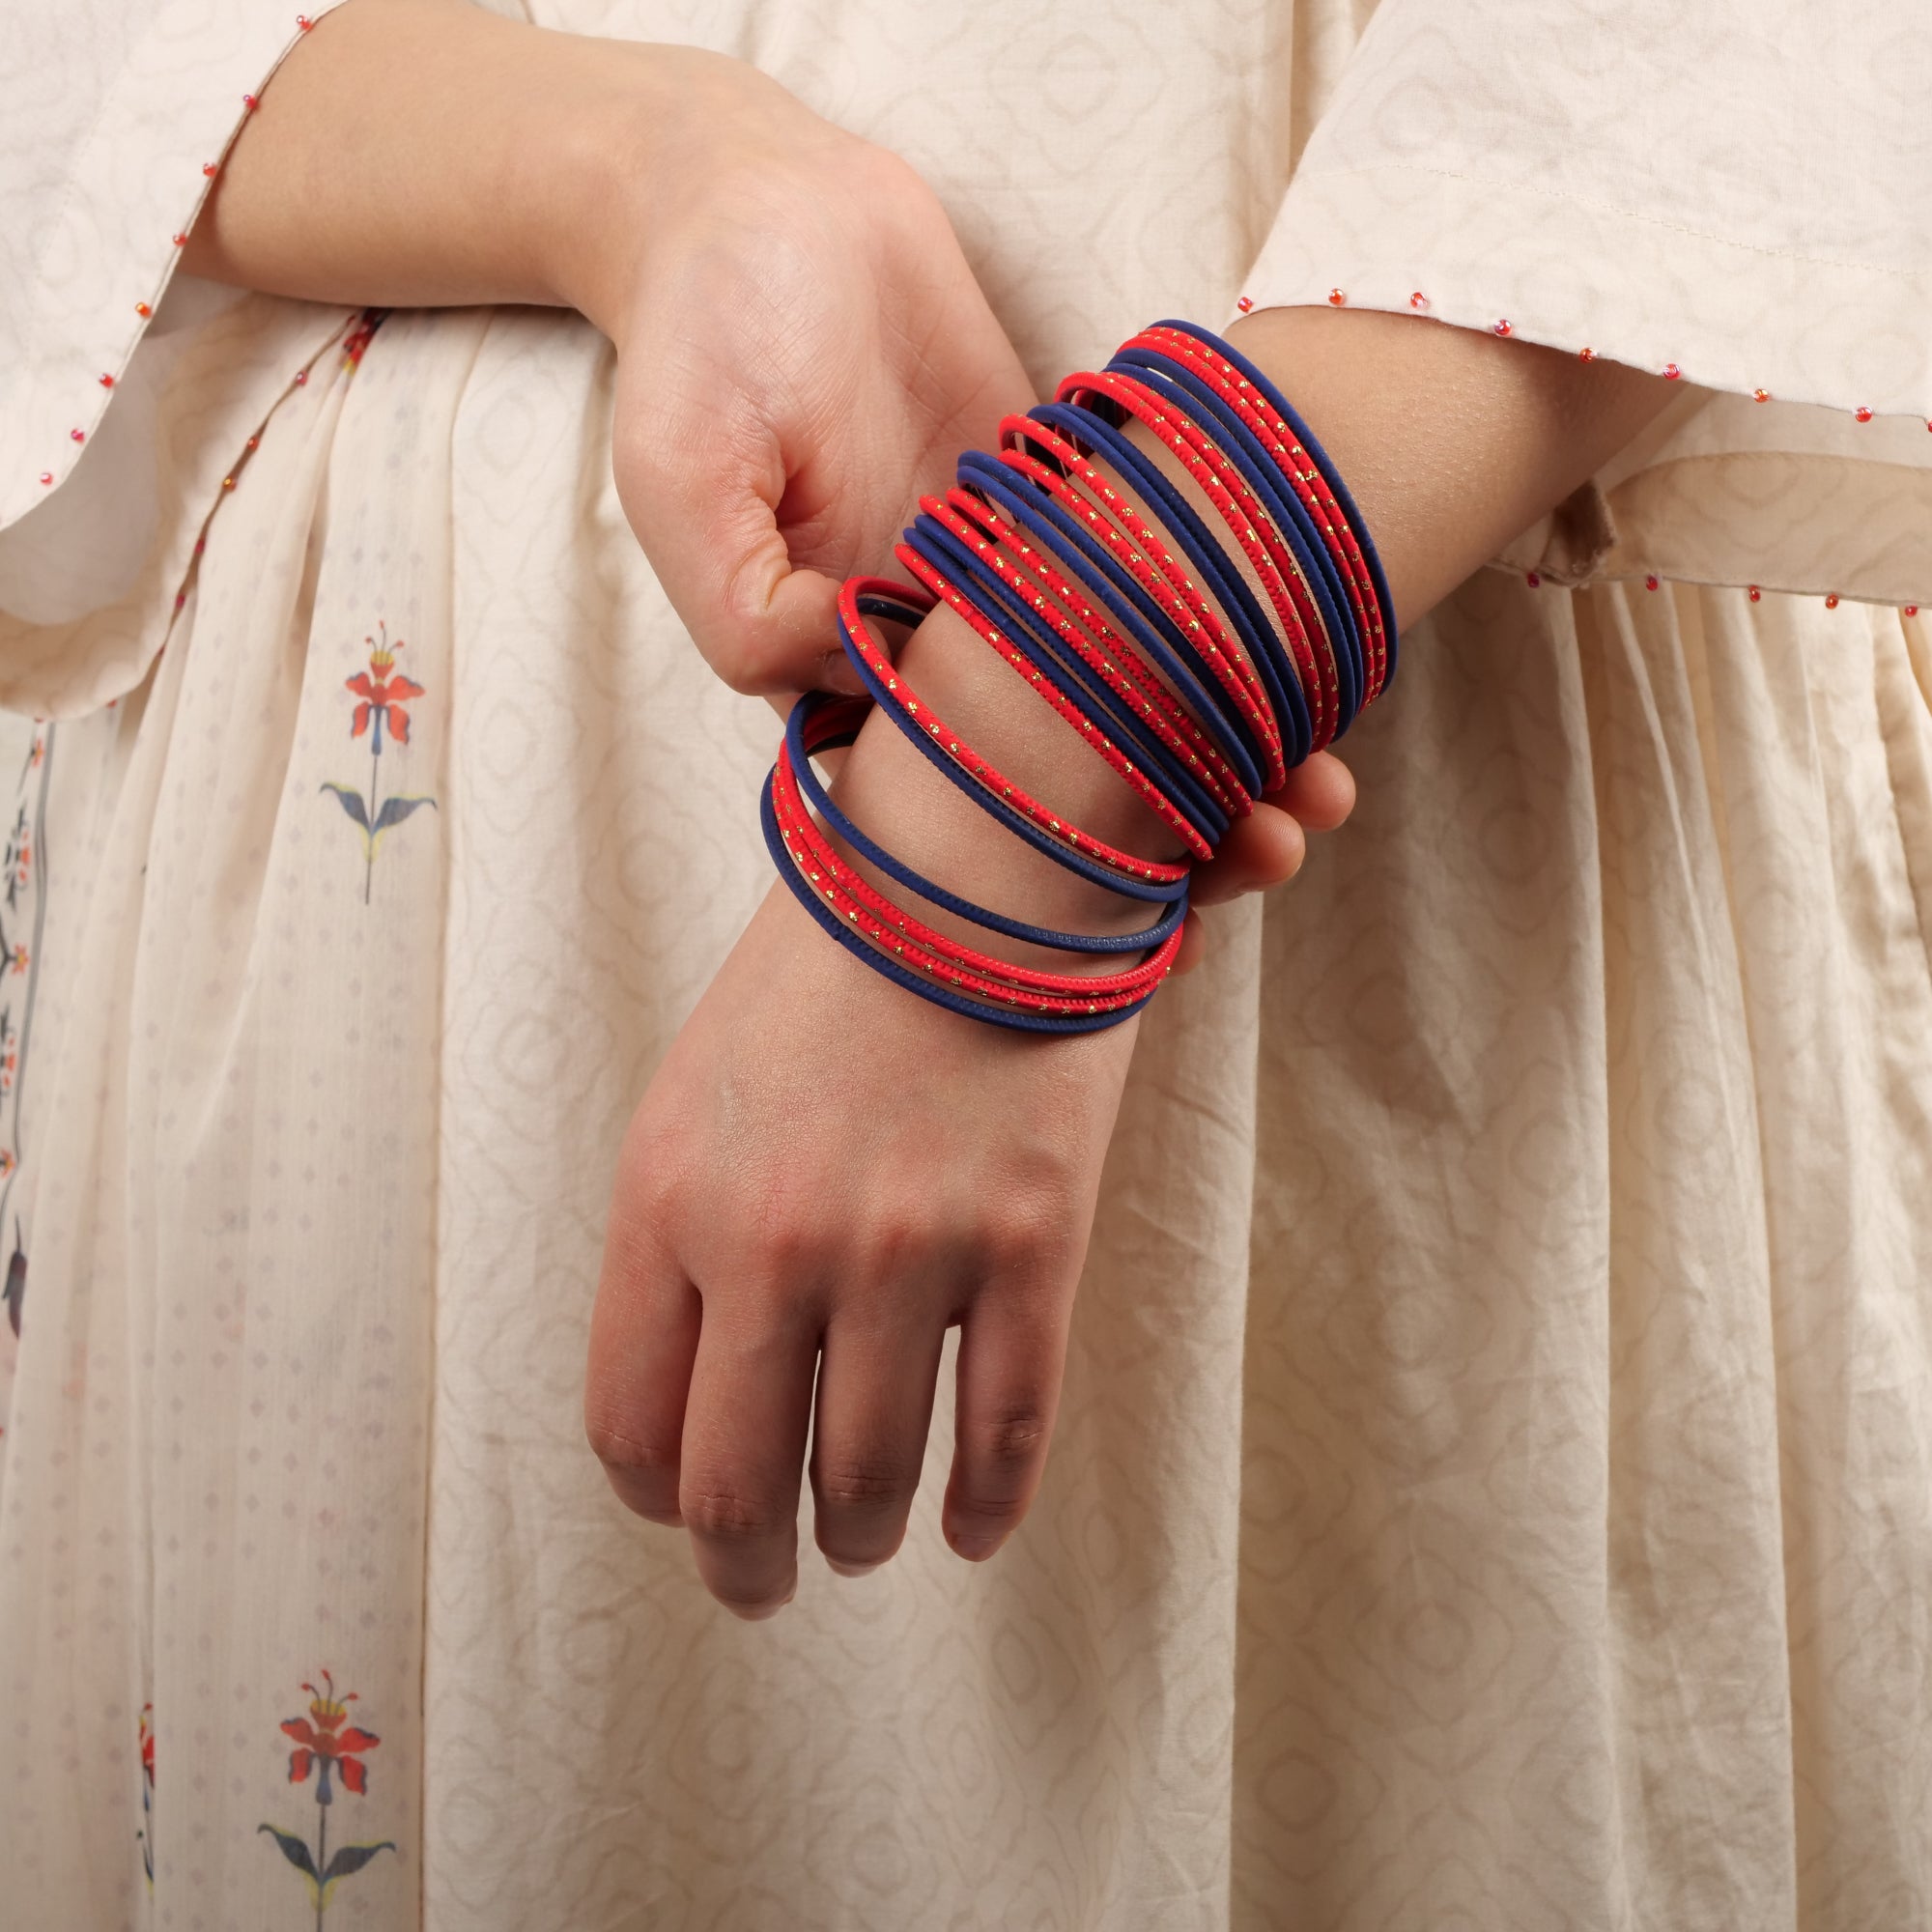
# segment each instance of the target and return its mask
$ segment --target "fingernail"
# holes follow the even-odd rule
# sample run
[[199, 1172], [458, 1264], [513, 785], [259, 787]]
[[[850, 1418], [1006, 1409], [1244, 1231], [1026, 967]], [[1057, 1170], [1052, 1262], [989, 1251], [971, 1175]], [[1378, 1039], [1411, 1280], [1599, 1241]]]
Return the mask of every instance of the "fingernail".
[[952, 1546], [957, 1554], [969, 1561], [981, 1561], [993, 1554], [1007, 1539], [1002, 1535], [991, 1536], [959, 1534], [951, 1538]]
[[849, 1577], [862, 1577], [882, 1567], [882, 1563], [878, 1561], [852, 1563], [827, 1555], [826, 1562], [839, 1576]]
[[770, 1619], [793, 1602], [797, 1591], [797, 1578], [795, 1574], [790, 1586], [781, 1598], [759, 1605], [727, 1605], [733, 1614], [745, 1621], [761, 1621]]

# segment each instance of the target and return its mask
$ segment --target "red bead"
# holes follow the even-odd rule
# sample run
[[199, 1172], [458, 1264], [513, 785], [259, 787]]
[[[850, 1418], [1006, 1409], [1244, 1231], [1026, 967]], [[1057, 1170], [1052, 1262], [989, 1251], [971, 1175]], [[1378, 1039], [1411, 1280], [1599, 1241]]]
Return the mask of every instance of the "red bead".
[[1585, 346], [1578, 351], [1578, 356], [1580, 360], [1587, 363], [1596, 360], [1597, 352], [1591, 347]]
[[1243, 295], [1237, 300], [1236, 306], [1239, 312], [1245, 314], [1251, 311], [1253, 307], [1253, 299]]
[[1854, 411], [1855, 420], [1861, 424], [1871, 421], [1873, 413], [1869, 407], [1861, 406]]
[[1761, 591], [1759, 586], [1751, 583], [1748, 587], [1748, 600], [1754, 603], [1761, 601]]
[[305, 385], [308, 379], [308, 373], [306, 369], [297, 372], [294, 380], [297, 386]]
[[178, 247], [185, 246], [188, 238], [185, 232], [177, 232], [172, 238], [174, 245]]
[[44, 470], [40, 473], [39, 481], [43, 486], [51, 486], [54, 480], [53, 472]]
[[1753, 400], [1761, 404], [1769, 402], [1772, 394], [1766, 389], [1760, 387], [1752, 391]]
[[1492, 331], [1496, 336], [1504, 338], [1511, 336], [1513, 332], [1513, 326], [1508, 320], [1504, 319], [1495, 322], [1492, 326]]
[[1541, 582], [1540, 575], [1534, 571], [1529, 571], [1526, 575], [1526, 582], [1531, 588], [1539, 587]]
[[1412, 292], [1409, 298], [1410, 308], [1418, 310], [1428, 306], [1428, 298], [1421, 291]]
[[298, 14], [297, 19], [297, 24], [299, 30], [303, 32], [309, 31], [314, 23], [306, 14]]
[[1682, 372], [1677, 364], [1671, 362], [1666, 364], [1662, 372], [1664, 380], [1673, 382], [1681, 379]]
[[177, 591], [173, 606], [178, 612], [185, 603], [185, 591]]
[[1825, 605], [1828, 610], [1837, 608], [1840, 600], [1836, 593], [1828, 593], [1825, 599]]
[[104, 373], [98, 379], [101, 387], [112, 388], [115, 384], [115, 379], [112, 374]]
[[1916, 616], [1918, 612], [1918, 606], [1915, 604], [1904, 606], [1904, 614], [1907, 616]]
[[251, 111], [257, 106], [257, 99], [252, 93], [244, 93], [242, 98], [244, 111]]
[[76, 443], [85, 442], [85, 433], [82, 429], [75, 427], [70, 431], [71, 440]]
[[153, 312], [151, 305], [144, 301], [135, 303], [135, 313], [143, 319], [150, 318]]
[[1339, 288], [1334, 288], [1329, 291], [1328, 299], [1330, 305], [1339, 306], [1344, 305], [1346, 301], [1345, 292]]
[[213, 178], [218, 172], [218, 163], [208, 163], [203, 166], [204, 177]]
[[1659, 587], [1659, 579], [1654, 575], [1646, 575], [1645, 585], [1647, 590], [1656, 591]]

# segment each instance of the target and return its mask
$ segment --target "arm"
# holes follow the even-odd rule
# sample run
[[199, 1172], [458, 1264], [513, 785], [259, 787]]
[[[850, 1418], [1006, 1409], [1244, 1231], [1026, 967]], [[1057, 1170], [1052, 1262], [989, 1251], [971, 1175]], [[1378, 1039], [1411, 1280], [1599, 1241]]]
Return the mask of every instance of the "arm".
[[[915, 1000], [827, 942], [782, 886], [776, 886], [676, 1042], [639, 1110], [622, 1155], [593, 1330], [587, 1407], [590, 1435], [620, 1496], [651, 1520], [687, 1526], [708, 1586], [740, 1615], [771, 1614], [795, 1587], [797, 1505], [809, 1426], [818, 1544], [835, 1568], [864, 1570], [890, 1557], [902, 1537], [923, 1450], [943, 1330], [961, 1324], [954, 1452], [943, 1525], [958, 1554], [986, 1557], [1021, 1519], [1037, 1485], [1054, 1418], [1072, 1300], [1137, 1022], [1075, 1038], [1017, 1037]], [[1508, 539], [1580, 483], [1663, 405], [1668, 386], [1640, 373], [1403, 317], [1277, 310], [1241, 323], [1236, 339], [1286, 389], [1343, 470], [1379, 545], [1401, 619], [1411, 622]], [[937, 777], [885, 720], [872, 719], [839, 777], [840, 798], [862, 822], [891, 826], [896, 850], [963, 892], [1049, 925], [1138, 924], [1146, 918], [1021, 847]], [[958, 620], [940, 612], [913, 634], [900, 662], [937, 709], [1022, 782], [1101, 837], [1162, 857], [1159, 823]]]
[[[944, 480], [957, 448], [990, 436], [1001, 412], [1032, 403], [1029, 384], [930, 190], [897, 158], [829, 125], [752, 67], [699, 50], [578, 37], [510, 22], [461, 0], [352, 0], [321, 20], [278, 71], [228, 156], [183, 257], [190, 272], [271, 293], [339, 303], [435, 305], [516, 301], [576, 307], [611, 338], [619, 356], [612, 462], [623, 505], [668, 593], [710, 665], [736, 690], [771, 693], [820, 683], [855, 690], [833, 639], [833, 600], [843, 576], [874, 565], [919, 493]], [[864, 444], [841, 434], [854, 421], [870, 428]]]

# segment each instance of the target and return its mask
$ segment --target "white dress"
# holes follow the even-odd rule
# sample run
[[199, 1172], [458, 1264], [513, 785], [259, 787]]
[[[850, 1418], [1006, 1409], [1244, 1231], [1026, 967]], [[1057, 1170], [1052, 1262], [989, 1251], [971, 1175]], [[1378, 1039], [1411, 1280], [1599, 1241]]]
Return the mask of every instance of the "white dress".
[[[1932, 641], [1913, 604], [1932, 592], [1932, 51], [1913, 7], [1772, 0], [1386, 0], [1360, 46], [1349, 0], [911, 10], [873, 0], [549, 0], [542, 24], [721, 46], [922, 167], [1041, 382], [1163, 313], [1223, 320], [1236, 300], [1383, 306], [1682, 373], [1687, 395], [1649, 437], [1408, 635], [1399, 683], [1346, 742], [1363, 802], [1291, 890], [1224, 913], [1214, 959], [1150, 1012], [1109, 1163], [1047, 1486], [1022, 1535], [983, 1570], [944, 1550], [928, 1476], [902, 1557], [858, 1583], [809, 1565], [783, 1617], [744, 1627], [710, 1604], [680, 1542], [617, 1508], [581, 1437], [583, 1341], [617, 1140], [654, 1064], [770, 880], [753, 810], [773, 721], [710, 679], [628, 532], [609, 478], [610, 350], [575, 317], [525, 310], [391, 314], [372, 334], [345, 312], [170, 281], [174, 244], [243, 112], [299, 29], [261, 0], [0, 0], [0, 695], [25, 723], [0, 905], [0, 1921], [40, 1932], [294, 1927], [444, 1932], [1609, 1927], [1821, 1932], [1932, 1923]], [[1014, 83], [1050, 71], [1057, 114], [1035, 114]]]

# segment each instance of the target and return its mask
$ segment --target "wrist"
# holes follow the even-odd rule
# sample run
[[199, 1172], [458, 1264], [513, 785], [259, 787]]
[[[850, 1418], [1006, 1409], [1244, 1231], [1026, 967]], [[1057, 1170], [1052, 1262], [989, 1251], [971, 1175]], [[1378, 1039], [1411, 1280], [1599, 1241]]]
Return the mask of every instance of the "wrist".
[[[1018, 839], [926, 761], [889, 717], [875, 710], [838, 774], [835, 794], [851, 816], [918, 871], [979, 904], [1045, 927], [1107, 936], [1152, 923], [1161, 908], [1109, 891], [1075, 874]], [[1101, 840], [1148, 859], [1170, 860], [1184, 856], [1171, 833], [1072, 729], [1041, 701], [954, 613], [941, 607], [909, 637], [895, 660], [907, 682], [951, 729], [1058, 814]], [[919, 917], [997, 956], [1056, 971], [1069, 970], [1065, 956], [992, 934], [922, 904]], [[1098, 960], [1091, 970], [1113, 971], [1118, 961]]]

